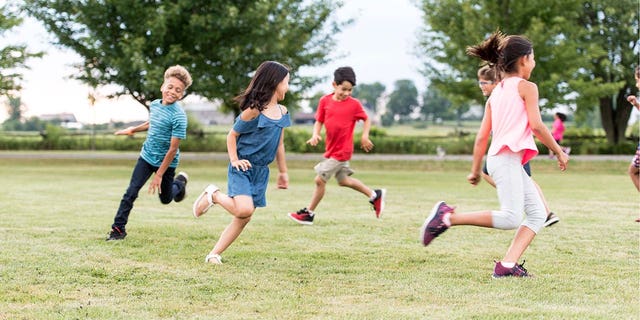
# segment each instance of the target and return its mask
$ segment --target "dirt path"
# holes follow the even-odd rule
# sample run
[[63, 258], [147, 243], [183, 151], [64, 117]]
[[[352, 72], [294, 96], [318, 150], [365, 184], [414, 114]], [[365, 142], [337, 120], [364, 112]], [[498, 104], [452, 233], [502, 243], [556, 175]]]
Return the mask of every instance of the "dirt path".
[[[93, 152], [89, 151], [0, 151], [0, 159], [92, 159], [135, 159], [139, 156], [139, 152], [129, 152], [97, 151]], [[448, 155], [441, 157], [434, 155], [404, 155], [382, 154], [358, 154], [353, 155], [352, 160], [357, 161], [366, 161], [370, 160], [383, 161], [424, 161], [428, 160], [445, 161], [449, 160], [472, 161], [472, 155]], [[633, 155], [572, 155], [571, 159], [577, 161], [631, 161]], [[223, 160], [228, 158], [227, 153], [207, 153], [181, 152], [181, 160]], [[305, 160], [318, 161], [322, 159], [322, 154], [318, 153], [303, 154], [287, 153], [287, 159], [294, 160]], [[548, 159], [546, 154], [537, 157], [538, 160]]]

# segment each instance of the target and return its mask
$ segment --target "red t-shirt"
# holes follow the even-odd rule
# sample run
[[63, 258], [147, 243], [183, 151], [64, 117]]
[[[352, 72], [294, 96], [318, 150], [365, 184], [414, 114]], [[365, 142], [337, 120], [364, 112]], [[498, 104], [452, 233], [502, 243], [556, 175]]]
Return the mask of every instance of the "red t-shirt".
[[325, 142], [326, 146], [325, 158], [332, 158], [339, 161], [349, 161], [353, 153], [353, 134], [355, 123], [359, 120], [366, 120], [368, 117], [362, 105], [357, 99], [350, 97], [342, 101], [337, 101], [333, 100], [333, 92], [321, 98], [318, 105], [315, 120], [325, 125], [326, 138]]

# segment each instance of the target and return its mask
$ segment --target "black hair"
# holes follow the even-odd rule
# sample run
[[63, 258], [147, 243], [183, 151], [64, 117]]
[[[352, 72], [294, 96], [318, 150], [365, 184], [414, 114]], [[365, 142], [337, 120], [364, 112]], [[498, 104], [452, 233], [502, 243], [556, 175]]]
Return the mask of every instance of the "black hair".
[[520, 57], [530, 55], [533, 51], [533, 46], [530, 40], [523, 36], [519, 35], [506, 35], [498, 30], [481, 43], [474, 46], [467, 47], [466, 52], [469, 56], [477, 57], [488, 62], [490, 66], [495, 64], [500, 72], [511, 73], [517, 71], [517, 67], [516, 62]]
[[239, 104], [242, 111], [246, 110], [248, 108], [256, 109], [262, 111], [272, 98], [278, 85], [289, 73], [289, 68], [281, 63], [273, 61], [265, 61], [258, 67], [248, 86], [243, 93], [233, 99]]
[[354, 70], [350, 67], [340, 67], [334, 71], [334, 82], [338, 85], [342, 84], [344, 81], [348, 81], [353, 86], [357, 85], [356, 84], [356, 76]]
[[560, 112], [556, 112], [555, 115], [558, 116], [559, 119], [563, 122], [565, 122], [567, 118], [566, 114]]

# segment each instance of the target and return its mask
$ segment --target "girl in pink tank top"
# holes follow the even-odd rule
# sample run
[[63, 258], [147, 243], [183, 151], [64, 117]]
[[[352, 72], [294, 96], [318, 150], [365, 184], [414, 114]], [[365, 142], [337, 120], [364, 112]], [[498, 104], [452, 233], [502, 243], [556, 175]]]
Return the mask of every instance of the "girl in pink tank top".
[[486, 104], [484, 116], [475, 142], [471, 172], [466, 179], [474, 186], [480, 182], [482, 160], [486, 151], [489, 138], [492, 132], [492, 139], [487, 158], [487, 166], [489, 174], [495, 182], [500, 204], [500, 210], [487, 210], [465, 213], [454, 213], [454, 208], [441, 201], [434, 206], [429, 216], [425, 221], [421, 230], [421, 241], [425, 246], [453, 225], [470, 225], [500, 229], [517, 229], [516, 235], [502, 260], [495, 263], [493, 277], [526, 277], [530, 275], [518, 261], [546, 220], [546, 212], [541, 198], [531, 179], [521, 166], [537, 155], [538, 151], [533, 138], [533, 134], [544, 144], [557, 155], [558, 165], [563, 172], [567, 167], [568, 157], [560, 148], [541, 119], [538, 103], [538, 90], [536, 85], [528, 80], [535, 65], [533, 48], [531, 42], [523, 36], [507, 36], [497, 31], [481, 44], [467, 48], [467, 54], [482, 59], [501, 73], [503, 79], [495, 88]]

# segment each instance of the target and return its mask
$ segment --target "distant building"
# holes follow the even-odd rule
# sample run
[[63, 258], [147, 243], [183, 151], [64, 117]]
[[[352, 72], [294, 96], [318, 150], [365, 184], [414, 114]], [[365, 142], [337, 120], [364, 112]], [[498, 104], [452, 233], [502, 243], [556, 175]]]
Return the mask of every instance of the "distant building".
[[39, 118], [43, 121], [50, 121], [50, 122], [54, 121], [58, 121], [62, 123], [65, 122], [77, 122], [75, 115], [72, 113], [60, 113], [56, 114], [44, 114], [39, 116]]
[[305, 112], [299, 111], [301, 112], [295, 112], [293, 116], [293, 120], [295, 124], [314, 124], [315, 120], [315, 113], [311, 113]]
[[194, 101], [187, 103], [183, 103], [183, 106], [186, 112], [191, 115], [196, 119], [203, 125], [220, 125], [218, 124], [228, 125], [233, 124], [234, 120], [234, 114], [229, 114], [223, 113], [218, 110], [221, 104], [221, 103], [216, 101], [214, 102], [203, 100], [198, 101]]
[[83, 128], [83, 124], [77, 121], [76, 116], [72, 113], [60, 113], [58, 114], [44, 114], [38, 117], [43, 121], [50, 122], [59, 122], [61, 127], [68, 129], [72, 129], [79, 130]]

